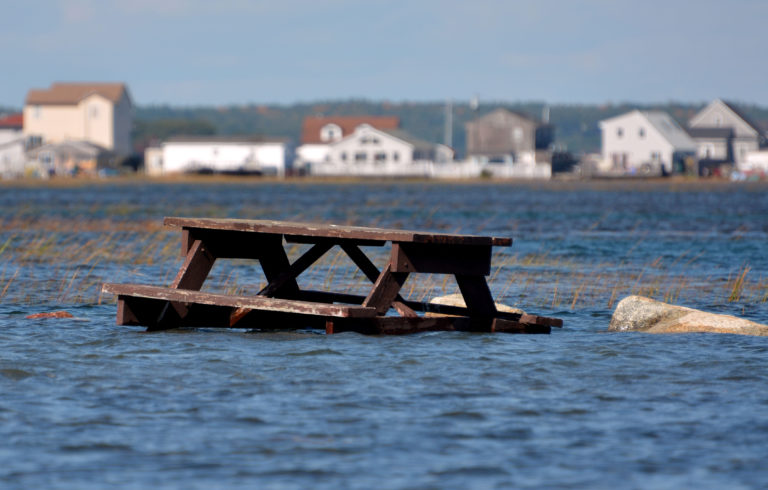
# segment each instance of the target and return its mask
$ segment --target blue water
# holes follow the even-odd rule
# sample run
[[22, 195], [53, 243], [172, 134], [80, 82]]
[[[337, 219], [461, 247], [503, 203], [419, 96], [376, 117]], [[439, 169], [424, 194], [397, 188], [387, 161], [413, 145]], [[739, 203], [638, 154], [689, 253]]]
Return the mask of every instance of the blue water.
[[[210, 487], [303, 488], [764, 488], [768, 483], [768, 340], [762, 337], [704, 334], [658, 335], [607, 332], [613, 296], [648, 291], [659, 300], [672, 293], [679, 303], [768, 323], [767, 282], [768, 196], [767, 187], [627, 184], [447, 185], [412, 183], [358, 184], [249, 184], [103, 185], [61, 188], [0, 187], [0, 443], [0, 488]], [[99, 298], [98, 285], [105, 281], [167, 283], [179, 264], [177, 236], [152, 226], [167, 215], [291, 219], [514, 236], [514, 246], [495, 255], [491, 288], [498, 300], [538, 313], [564, 318], [565, 327], [546, 336], [438, 332], [399, 337], [369, 337], [351, 333], [329, 336], [309, 331], [254, 332], [204, 329], [145, 334], [140, 327], [116, 327], [113, 298]], [[252, 265], [241, 264], [214, 274], [225, 288], [229, 277], [258, 288]], [[317, 273], [314, 281], [331, 281], [335, 287], [359, 286], [339, 262], [339, 274]], [[738, 300], [728, 301], [734, 279], [747, 266], [746, 285]], [[72, 319], [29, 320], [29, 313], [68, 310]], [[429, 296], [451, 291], [439, 281], [426, 281]]]

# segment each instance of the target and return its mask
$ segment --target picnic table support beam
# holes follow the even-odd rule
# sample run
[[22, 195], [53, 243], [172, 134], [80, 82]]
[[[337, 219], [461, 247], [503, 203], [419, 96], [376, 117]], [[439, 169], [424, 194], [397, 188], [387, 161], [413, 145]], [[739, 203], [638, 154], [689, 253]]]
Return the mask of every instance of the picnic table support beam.
[[282, 273], [261, 290], [258, 295], [271, 297], [290, 280], [295, 281], [297, 277], [333, 247], [333, 243], [323, 242], [325, 243], [319, 243], [313, 246], [292, 264], [291, 264], [287, 270]]
[[493, 321], [497, 313], [496, 307], [491, 293], [484, 276], [468, 275], [456, 274], [455, 277], [469, 313], [478, 329], [485, 331], [493, 331]]
[[[261, 245], [259, 256], [260, 264], [269, 284], [276, 281], [280, 281], [283, 274], [289, 274], [291, 265], [284, 248], [282, 244], [282, 235], [268, 235], [269, 239], [265, 239]], [[280, 286], [270, 293], [272, 297], [291, 298], [296, 296], [299, 292], [298, 284], [294, 278], [286, 278]]]
[[385, 315], [398, 295], [401, 288], [408, 276], [408, 273], [395, 273], [387, 266], [380, 274], [374, 285], [372, 290], [366, 298], [362, 306], [375, 307], [378, 315]]
[[[357, 245], [344, 243], [340, 246], [348, 256], [370, 281], [375, 284], [381, 274], [377, 267], [371, 261], [362, 251]], [[417, 313], [411, 308], [405, 304], [405, 301], [400, 294], [397, 294], [392, 304], [395, 309], [401, 316], [408, 317], [418, 317]]]

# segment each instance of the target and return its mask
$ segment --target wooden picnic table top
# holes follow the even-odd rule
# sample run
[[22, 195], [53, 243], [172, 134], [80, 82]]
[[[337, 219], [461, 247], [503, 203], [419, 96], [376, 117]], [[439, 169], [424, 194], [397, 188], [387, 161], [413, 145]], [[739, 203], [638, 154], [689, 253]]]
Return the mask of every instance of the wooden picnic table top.
[[164, 226], [172, 228], [180, 228], [214, 230], [274, 234], [301, 237], [332, 238], [358, 240], [388, 241], [402, 243], [412, 243], [462, 245], [511, 246], [512, 238], [419, 231], [340, 225], [267, 220], [167, 217], [165, 217]]

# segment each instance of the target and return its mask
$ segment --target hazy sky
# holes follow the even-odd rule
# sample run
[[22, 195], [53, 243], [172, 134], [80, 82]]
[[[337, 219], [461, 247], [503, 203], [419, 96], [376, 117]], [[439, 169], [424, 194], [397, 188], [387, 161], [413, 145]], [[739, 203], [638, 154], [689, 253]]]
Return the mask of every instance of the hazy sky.
[[768, 106], [767, 0], [615, 0], [356, 0], [122, 0], [22, 0], [4, 2], [0, 19], [0, 105], [20, 107], [29, 88], [46, 87], [53, 81], [126, 81], [136, 104], [207, 105], [253, 103], [285, 103], [357, 97], [379, 100], [467, 100], [475, 94], [482, 101], [545, 101], [551, 103], [706, 101], [716, 97]]

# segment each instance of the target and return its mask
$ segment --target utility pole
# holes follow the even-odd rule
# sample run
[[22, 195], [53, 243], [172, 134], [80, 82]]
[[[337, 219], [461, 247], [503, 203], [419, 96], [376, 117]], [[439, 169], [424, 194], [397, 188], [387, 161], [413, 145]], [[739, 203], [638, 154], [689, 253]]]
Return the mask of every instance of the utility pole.
[[445, 112], [444, 141], [445, 145], [452, 148], [453, 142], [452, 144], [453, 128], [452, 99], [449, 99], [446, 101]]

